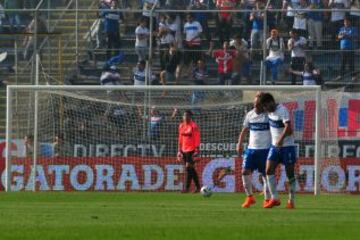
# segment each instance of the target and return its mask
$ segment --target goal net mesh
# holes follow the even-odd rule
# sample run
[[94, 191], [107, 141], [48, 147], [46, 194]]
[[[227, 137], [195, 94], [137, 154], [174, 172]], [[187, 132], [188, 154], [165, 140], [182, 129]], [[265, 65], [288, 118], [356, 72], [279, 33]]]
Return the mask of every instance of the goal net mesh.
[[[256, 91], [250, 90], [207, 90], [203, 89], [175, 90], [161, 90], [119, 89], [109, 91], [101, 88], [89, 90], [63, 90], [56, 87], [52, 90], [41, 90], [14, 88], [9, 100], [11, 104], [11, 140], [13, 144], [11, 161], [12, 179], [12, 191], [33, 190], [35, 181], [36, 190], [95, 191], [180, 191], [184, 188], [185, 174], [183, 163], [176, 161], [178, 129], [184, 110], [193, 110], [194, 118], [201, 130], [201, 154], [196, 159], [196, 165], [202, 185], [213, 185], [221, 169], [230, 168], [231, 170], [213, 190], [221, 192], [243, 192], [241, 180], [241, 159], [236, 152], [236, 145], [246, 112], [252, 109], [253, 101]], [[296, 141], [299, 161], [297, 167], [298, 192], [314, 192], [314, 155], [316, 94], [315, 90], [283, 90], [274, 88], [269, 91], [273, 94], [277, 102], [285, 105], [289, 111]], [[340, 192], [348, 190], [348, 177], [340, 159], [338, 136], [338, 116], [346, 98], [342, 91], [322, 92], [321, 138], [322, 154], [321, 168], [322, 190], [328, 192]], [[283, 167], [278, 170], [278, 189], [286, 192], [286, 177]], [[261, 179], [256, 171], [253, 175], [254, 190], [261, 191]], [[36, 159], [34, 169], [34, 139], [37, 140]], [[37, 122], [37, 131], [33, 132]]]

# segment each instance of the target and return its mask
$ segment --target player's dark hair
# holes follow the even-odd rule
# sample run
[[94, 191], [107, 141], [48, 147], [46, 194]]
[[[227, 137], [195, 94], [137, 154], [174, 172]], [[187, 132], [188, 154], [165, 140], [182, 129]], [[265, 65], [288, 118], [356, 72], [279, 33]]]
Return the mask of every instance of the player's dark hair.
[[273, 102], [275, 103], [275, 100], [273, 96], [271, 95], [273, 94], [268, 93], [264, 93], [259, 96], [260, 98], [260, 104], [262, 104], [262, 105], [266, 103]]

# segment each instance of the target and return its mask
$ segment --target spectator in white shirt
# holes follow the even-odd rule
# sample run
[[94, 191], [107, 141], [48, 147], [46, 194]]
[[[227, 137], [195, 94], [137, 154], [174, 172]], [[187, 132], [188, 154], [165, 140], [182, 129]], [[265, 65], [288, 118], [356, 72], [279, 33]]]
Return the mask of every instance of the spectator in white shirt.
[[204, 34], [207, 40], [210, 41], [211, 39], [210, 30], [209, 32], [208, 23], [209, 14], [205, 12], [201, 12], [201, 11], [210, 9], [209, 8], [209, 5], [203, 0], [193, 0], [190, 5], [189, 8], [191, 10], [199, 10], [199, 12], [193, 12], [194, 19], [200, 23], [203, 29]]
[[[290, 38], [288, 41], [288, 48], [291, 52], [291, 68], [296, 71], [303, 71], [303, 69], [305, 62], [305, 50], [307, 42], [305, 38], [301, 36], [298, 35], [297, 31], [294, 29], [290, 31]], [[291, 81], [294, 86], [296, 82], [297, 75], [293, 74], [291, 76]]]
[[184, 63], [186, 64], [195, 63], [199, 60], [202, 59], [201, 46], [201, 35], [203, 31], [200, 23], [194, 20], [194, 18], [192, 14], [188, 14], [187, 17], [187, 21], [184, 26], [185, 42], [185, 50]]
[[138, 61], [140, 61], [145, 60], [148, 52], [148, 44], [150, 33], [149, 29], [146, 26], [147, 22], [145, 18], [142, 18], [140, 22], [135, 31], [136, 38], [135, 45], [135, 50], [138, 56]]
[[279, 37], [279, 35], [278, 30], [274, 29], [272, 30], [271, 31], [271, 36], [266, 41], [266, 48], [269, 53], [269, 54], [266, 58], [265, 64], [266, 64], [267, 69], [270, 69], [272, 76], [272, 84], [276, 84], [275, 83], [278, 79], [278, 70], [279, 66], [283, 64], [284, 58], [284, 53], [285, 47], [283, 38]]

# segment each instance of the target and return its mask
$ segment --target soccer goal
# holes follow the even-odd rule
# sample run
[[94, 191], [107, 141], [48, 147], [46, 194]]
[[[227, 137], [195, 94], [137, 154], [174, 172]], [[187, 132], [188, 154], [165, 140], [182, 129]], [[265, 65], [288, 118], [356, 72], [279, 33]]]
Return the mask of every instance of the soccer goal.
[[[213, 190], [220, 192], [241, 192], [241, 158], [236, 151], [236, 145], [245, 115], [253, 106], [253, 100], [257, 91], [271, 92], [278, 103], [284, 104], [289, 110], [297, 148], [298, 161], [297, 168], [298, 191], [319, 194], [324, 185], [323, 164], [324, 157], [321, 149], [332, 141], [336, 141], [336, 137], [323, 141], [322, 136], [331, 136], [332, 126], [325, 118], [326, 106], [322, 104], [325, 98], [331, 98], [333, 94], [323, 94], [318, 86], [170, 86], [166, 87], [154, 86], [141, 87], [127, 86], [7, 86], [6, 164], [2, 180], [4, 188], [8, 191], [177, 191], [183, 190], [184, 180], [184, 164], [176, 161], [178, 142], [178, 127], [185, 109], [194, 112], [194, 119], [201, 130], [200, 154], [196, 159], [196, 165], [202, 184], [212, 185], [220, 169], [232, 169]], [[286, 180], [283, 167], [278, 173], [278, 189], [286, 192]], [[258, 173], [253, 172], [253, 185], [255, 190], [261, 191], [261, 180]], [[326, 166], [337, 163], [335, 159], [326, 162]], [[330, 179], [327, 184], [332, 184]]]

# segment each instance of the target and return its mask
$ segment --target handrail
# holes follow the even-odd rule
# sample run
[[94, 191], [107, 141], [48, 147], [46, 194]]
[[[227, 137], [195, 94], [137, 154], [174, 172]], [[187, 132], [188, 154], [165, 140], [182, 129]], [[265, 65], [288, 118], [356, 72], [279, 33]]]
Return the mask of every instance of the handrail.
[[268, 0], [265, 7], [265, 10], [268, 10], [269, 6], [271, 2], [271, 0]]
[[[94, 39], [92, 36], [92, 29], [93, 31], [92, 27], [94, 23], [95, 22], [91, 23], [89, 20], [88, 16], [86, 14], [86, 23], [84, 24], [87, 24], [88, 33], [85, 34], [85, 36], [83, 36], [83, 38], [85, 41], [89, 41], [90, 42], [90, 46], [92, 46]], [[95, 49], [93, 48], [90, 49], [92, 56], [96, 55], [95, 54]], [[89, 6], [92, 7], [92, 6], [93, 5]], [[98, 18], [97, 20], [99, 20]]]
[[[73, 33], [69, 35], [68, 40], [68, 42], [67, 40], [64, 44], [64, 50], [67, 46], [69, 42], [69, 38], [70, 39], [72, 39], [75, 33]], [[93, 2], [89, 7], [90, 8], [91, 8], [99, 1], [95, 0]], [[98, 10], [93, 9], [90, 11], [88, 12], [94, 12]], [[83, 19], [86, 17], [81, 18]]]
[[[70, 34], [63, 46], [63, 50], [64, 48], [65, 50], [70, 43], [76, 33], [71, 33], [73, 34]], [[93, 5], [95, 5], [99, 2], [96, 0], [94, 0], [90, 6], [89, 5], [89, 10], [95, 6]], [[86, 15], [82, 17], [81, 20], [80, 22], [79, 20], [79, 23], [77, 22], [76, 24], [79, 24], [81, 22], [87, 17]], [[90, 10], [93, 10], [88, 12], [93, 12], [96, 10], [92, 9]]]
[[[94, 2], [89, 6], [89, 9], [93, 7], [94, 7], [95, 3], [96, 5], [98, 1], [96, 0], [92, 1]], [[72, 39], [75, 33], [71, 33], [73, 34], [69, 35], [68, 39]], [[94, 12], [99, 10], [95, 9], [97, 10], [94, 9], [90, 9], [92, 10], [88, 12]], [[67, 41], [64, 46], [64, 48], [66, 47], [69, 42], [70, 41]], [[88, 16], [83, 16], [81, 20], [82, 23], [82, 19], [83, 20]]]
[[[56, 28], [58, 24], [65, 14], [66, 11], [64, 10], [68, 10], [71, 5], [72, 4], [74, 0], [71, 0], [67, 5], [65, 9], [62, 9], [61, 8], [62, 12], [59, 17], [53, 25], [51, 31], [49, 28], [48, 31], [49, 33], [54, 32], [52, 31]], [[47, 36], [38, 47], [38, 50], [41, 50], [44, 46], [47, 40], [48, 42], [49, 38], [48, 36]], [[32, 61], [31, 58], [25, 65], [24, 70], [20, 73], [23, 73], [25, 71]], [[41, 11], [41, 9], [37, 9], [36, 7], [35, 11]], [[36, 33], [29, 33], [32, 34], [36, 34], [40, 35], [42, 34]], [[41, 0], [41, 2], [39, 3], [41, 3], [45, 0]], [[39, 7], [39, 6], [40, 5], [36, 6]], [[48, 10], [50, 10], [49, 8]]]
[[[66, 11], [63, 11], [60, 15], [59, 17], [53, 25], [51, 30], [49, 29], [48, 28], [48, 32], [53, 32], [55, 28], [56, 28], [58, 24], [65, 14]], [[41, 50], [43, 46], [48, 39], [47, 37], [40, 45], [39, 49], [40, 47], [40, 51]], [[66, 9], [69, 8], [70, 8], [70, 7], [74, 0], [72, 0], [67, 4]]]
[[53, 31], [59, 22], [63, 17], [68, 10], [70, 10], [70, 6], [73, 4], [74, 0], [70, 0], [66, 7], [64, 8], [66, 9], [61, 9], [59, 10], [63, 10], [59, 17], [56, 21], [52, 28], [52, 32]]
[[36, 10], [40, 9], [41, 5], [43, 4], [44, 0], [41, 0], [35, 8]]

